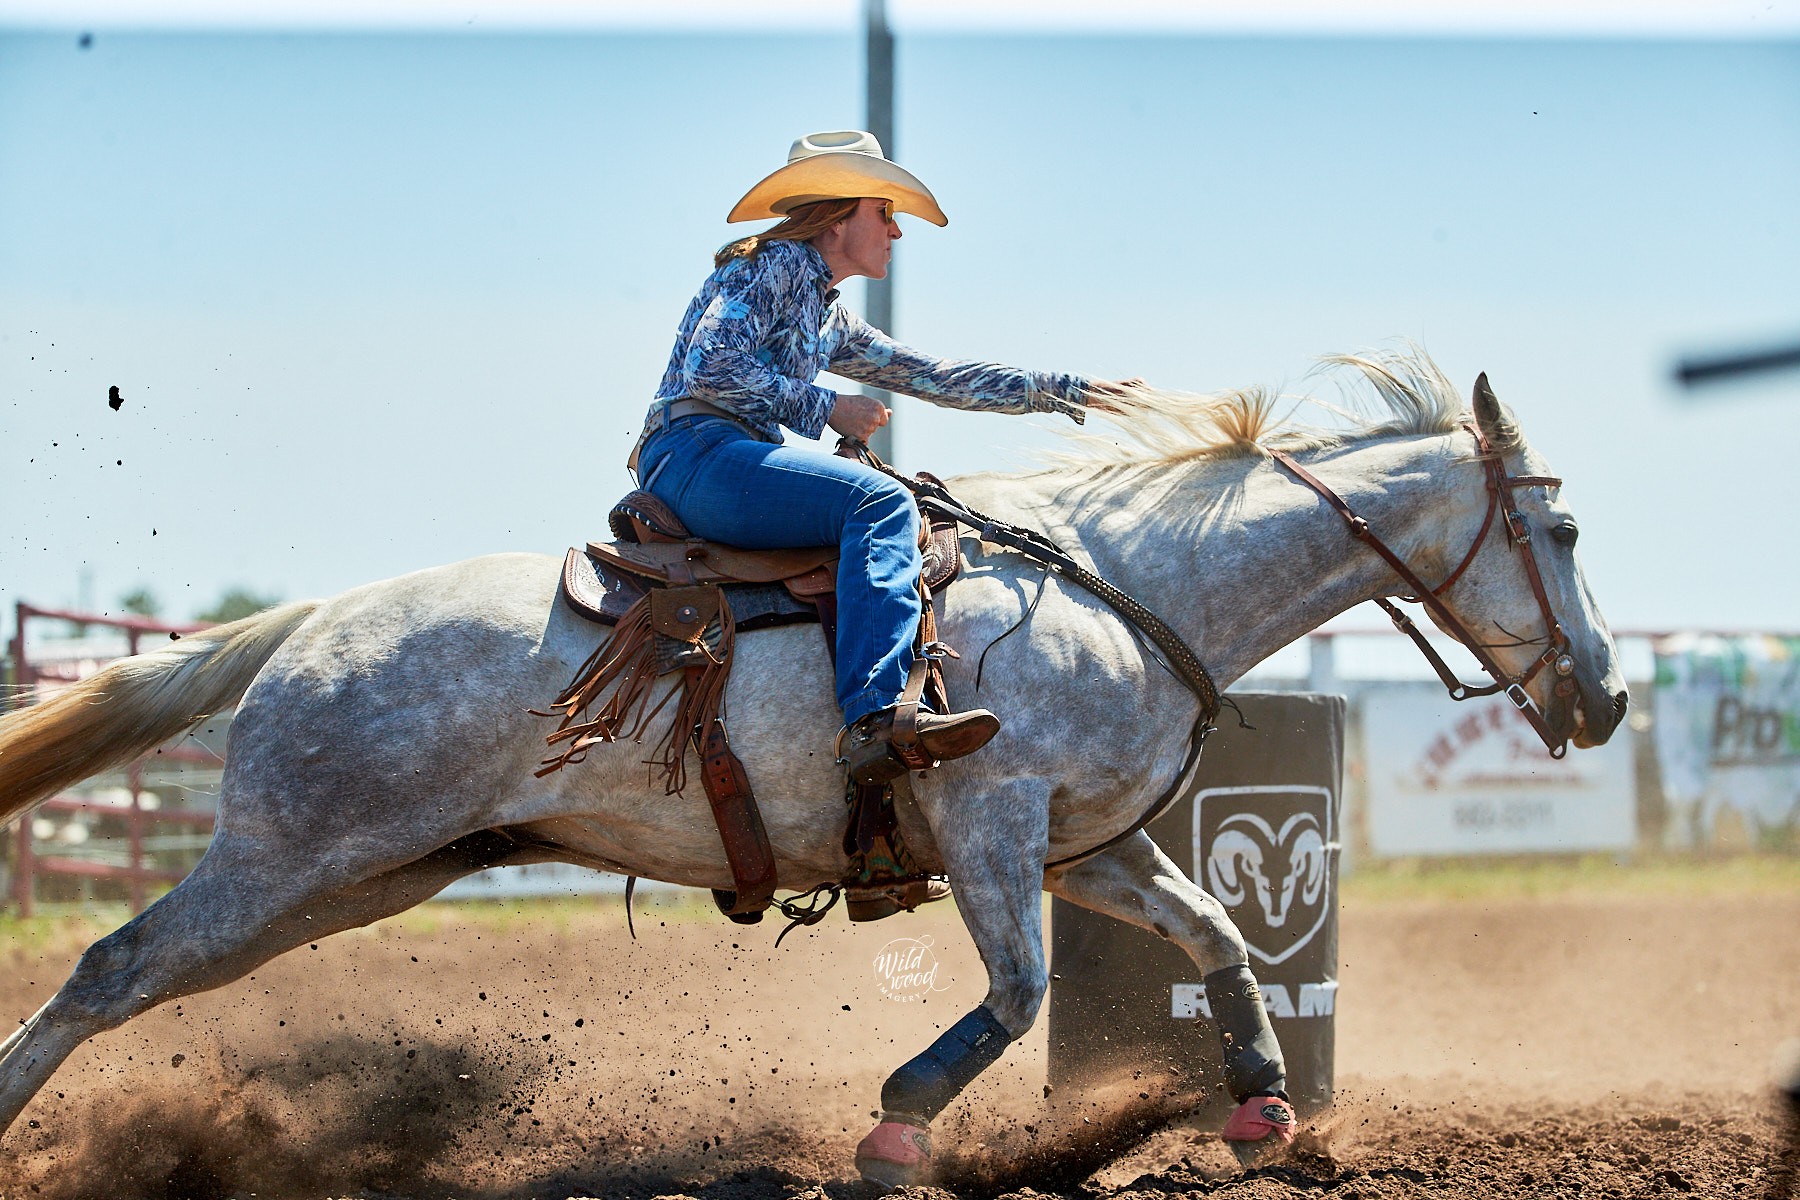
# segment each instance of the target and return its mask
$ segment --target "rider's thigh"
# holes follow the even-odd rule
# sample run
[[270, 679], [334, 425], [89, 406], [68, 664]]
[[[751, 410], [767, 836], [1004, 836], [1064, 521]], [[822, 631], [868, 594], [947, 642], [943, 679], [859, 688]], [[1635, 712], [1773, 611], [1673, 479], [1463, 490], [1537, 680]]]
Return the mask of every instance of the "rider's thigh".
[[911, 503], [910, 495], [895, 481], [861, 463], [812, 450], [770, 444], [746, 437], [722, 442], [696, 458], [682, 477], [655, 491], [672, 506], [690, 530], [701, 537], [749, 548], [770, 548], [838, 544], [851, 515], [866, 516], [869, 509]]

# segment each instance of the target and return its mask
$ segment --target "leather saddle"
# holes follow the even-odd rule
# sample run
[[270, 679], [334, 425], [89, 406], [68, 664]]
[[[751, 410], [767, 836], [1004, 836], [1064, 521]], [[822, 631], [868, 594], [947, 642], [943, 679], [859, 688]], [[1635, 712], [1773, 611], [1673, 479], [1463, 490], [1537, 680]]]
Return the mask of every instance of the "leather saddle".
[[[837, 547], [819, 547], [749, 550], [694, 538], [671, 509], [650, 492], [639, 489], [625, 495], [609, 513], [609, 526], [616, 540], [568, 550], [560, 588], [565, 603], [580, 616], [611, 626], [653, 586], [724, 585], [739, 632], [813, 621], [835, 626]], [[922, 520], [923, 584], [934, 594], [960, 574], [961, 554], [954, 522]], [[835, 638], [827, 641], [835, 655]]]
[[[615, 630], [552, 706], [565, 714], [562, 728], [548, 740], [569, 748], [545, 761], [540, 776], [579, 760], [591, 744], [641, 735], [648, 719], [638, 698], [651, 677], [676, 670], [684, 676], [675, 726], [664, 740], [662, 765], [671, 791], [681, 790], [683, 745], [691, 736], [736, 888], [713, 893], [719, 906], [734, 922], [755, 923], [770, 903], [777, 883], [773, 852], [743, 766], [731, 750], [718, 712], [736, 633], [818, 621], [835, 664], [837, 547], [749, 550], [695, 538], [667, 506], [647, 490], [627, 494], [608, 514], [614, 539], [568, 550], [559, 591], [571, 611]], [[855, 872], [846, 884], [863, 890], [924, 882], [900, 840], [890, 787], [852, 785], [844, 850]], [[942, 678], [923, 651], [938, 646], [929, 598], [960, 573], [961, 557], [955, 522], [921, 513], [923, 619], [910, 695], [916, 704], [921, 686], [934, 703], [944, 704]], [[598, 718], [578, 726], [576, 720], [618, 684]], [[859, 911], [851, 904], [852, 919], [874, 919], [895, 910], [890, 904]]]

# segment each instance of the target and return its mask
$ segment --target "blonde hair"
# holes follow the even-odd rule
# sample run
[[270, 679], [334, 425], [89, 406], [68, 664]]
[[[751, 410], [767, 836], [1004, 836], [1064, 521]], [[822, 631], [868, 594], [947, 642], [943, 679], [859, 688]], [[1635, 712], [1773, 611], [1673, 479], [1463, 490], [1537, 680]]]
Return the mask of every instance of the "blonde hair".
[[741, 257], [754, 259], [771, 240], [809, 241], [837, 224], [854, 216], [860, 204], [860, 197], [814, 201], [795, 206], [780, 223], [768, 230], [727, 244], [719, 249], [714, 256], [715, 268], [723, 266], [732, 259]]

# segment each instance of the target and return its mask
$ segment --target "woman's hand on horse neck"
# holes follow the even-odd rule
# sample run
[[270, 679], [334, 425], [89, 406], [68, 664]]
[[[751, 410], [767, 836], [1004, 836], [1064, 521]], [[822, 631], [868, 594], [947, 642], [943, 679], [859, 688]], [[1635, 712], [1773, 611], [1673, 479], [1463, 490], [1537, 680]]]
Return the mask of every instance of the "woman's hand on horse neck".
[[840, 434], [866, 442], [875, 430], [887, 424], [892, 412], [879, 401], [861, 394], [845, 393], [839, 394], [827, 422], [829, 426]]

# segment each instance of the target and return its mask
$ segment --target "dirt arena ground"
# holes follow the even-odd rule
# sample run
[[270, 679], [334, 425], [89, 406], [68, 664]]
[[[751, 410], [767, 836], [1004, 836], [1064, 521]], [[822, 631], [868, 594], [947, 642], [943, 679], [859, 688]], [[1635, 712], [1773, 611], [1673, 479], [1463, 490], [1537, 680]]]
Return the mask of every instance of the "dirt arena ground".
[[[288, 955], [236, 985], [155, 1012], [78, 1050], [0, 1148], [0, 1197], [78, 1200], [364, 1197], [653, 1200], [868, 1200], [849, 1163], [885, 1075], [981, 998], [985, 977], [951, 906], [854, 928], [837, 915], [773, 948], [776, 926], [735, 927], [691, 904], [641, 902], [634, 944], [616, 904], [534, 904], [523, 910], [437, 906]], [[1282, 1160], [1243, 1175], [1212, 1132], [1177, 1122], [1084, 1180], [1100, 1142], [1157, 1108], [1128, 1087], [1111, 1123], [1046, 1107], [1043, 1022], [939, 1121], [946, 1177], [920, 1200], [1051, 1194], [1116, 1199], [1206, 1194], [1229, 1198], [1776, 1196], [1785, 1193], [1787, 1116], [1768, 1084], [1776, 1047], [1800, 1032], [1800, 893], [1779, 890], [1751, 895], [1352, 900], [1343, 912], [1337, 1106]], [[70, 970], [81, 943], [71, 934], [0, 942], [0, 1012], [9, 1022], [34, 1010]], [[932, 937], [944, 990], [911, 1004], [883, 997], [870, 966], [878, 949], [894, 936]]]

